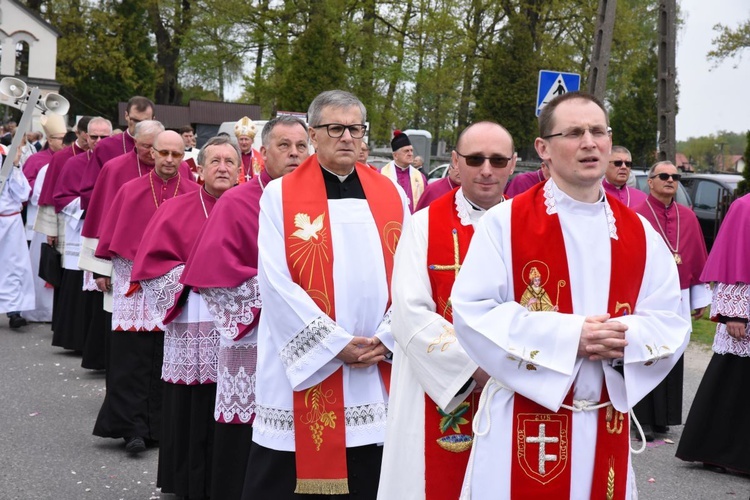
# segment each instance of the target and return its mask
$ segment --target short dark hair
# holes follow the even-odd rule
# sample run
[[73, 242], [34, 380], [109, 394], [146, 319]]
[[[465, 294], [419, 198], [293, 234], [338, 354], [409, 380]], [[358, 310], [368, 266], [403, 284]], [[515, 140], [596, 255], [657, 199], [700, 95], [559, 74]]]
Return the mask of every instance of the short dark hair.
[[65, 135], [63, 137], [63, 145], [66, 146], [73, 144], [76, 141], [77, 137], [76, 133], [73, 131], [67, 131]]
[[209, 139], [200, 150], [197, 159], [197, 164], [202, 166], [205, 159], [206, 152], [208, 147], [215, 146], [227, 145], [231, 146], [237, 155], [238, 167], [242, 164], [241, 153], [238, 145], [231, 140], [230, 136], [226, 135], [218, 135]]
[[91, 116], [82, 116], [78, 121], [76, 126], [76, 130], [79, 132], [87, 132], [89, 123], [93, 117]]
[[187, 133], [194, 133], [194, 129], [189, 124], [178, 129], [178, 133], [181, 135]]
[[557, 107], [562, 103], [570, 100], [579, 99], [595, 103], [604, 112], [607, 125], [609, 125], [608, 113], [602, 102], [596, 96], [586, 93], [577, 91], [575, 92], [569, 92], [555, 97], [547, 104], [543, 107], [538, 119], [539, 127], [539, 137], [544, 137], [551, 134], [551, 130], [554, 125], [554, 113]]
[[261, 132], [262, 145], [268, 148], [268, 141], [273, 128], [279, 125], [285, 125], [289, 126], [296, 125], [300, 125], [309, 136], [306, 124], [299, 118], [289, 115], [280, 115], [266, 122]]
[[140, 112], [144, 112], [150, 108], [155, 115], [155, 104], [149, 99], [145, 97], [141, 96], [134, 96], [128, 100], [126, 108], [126, 112], [130, 113], [133, 108]]

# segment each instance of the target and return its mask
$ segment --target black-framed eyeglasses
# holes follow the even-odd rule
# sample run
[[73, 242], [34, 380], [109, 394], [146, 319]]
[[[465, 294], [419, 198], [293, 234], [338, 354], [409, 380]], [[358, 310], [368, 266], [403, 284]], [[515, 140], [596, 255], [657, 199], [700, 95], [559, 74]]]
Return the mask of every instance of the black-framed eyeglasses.
[[457, 151], [455, 151], [457, 155], [464, 158], [467, 165], [471, 167], [479, 167], [483, 165], [485, 161], [489, 160], [490, 164], [493, 168], [505, 168], [508, 164], [511, 159], [506, 157], [498, 156], [494, 156], [488, 157], [480, 155], [464, 155]]
[[593, 127], [586, 128], [580, 127], [575, 127], [562, 132], [543, 136], [542, 139], [549, 139], [557, 137], [562, 137], [563, 139], [576, 140], [580, 140], [588, 130], [594, 139], [601, 139], [612, 134], [612, 129], [609, 127], [595, 126]]
[[681, 179], [682, 175], [678, 173], [671, 174], [665, 173], [658, 173], [660, 174], [655, 174], [649, 177], [652, 179], [655, 178], [659, 177], [658, 178], [663, 181], [667, 181], [670, 177], [675, 181], [679, 181]]
[[363, 124], [346, 125], [337, 123], [330, 123], [311, 127], [314, 129], [325, 128], [330, 138], [341, 138], [346, 130], [348, 130], [352, 138], [357, 139], [363, 138], [367, 130], [367, 126]]
[[632, 168], [633, 163], [632, 161], [618, 160], [610, 160], [610, 163], [614, 164], [618, 168], [623, 166], [623, 164], [628, 168]]

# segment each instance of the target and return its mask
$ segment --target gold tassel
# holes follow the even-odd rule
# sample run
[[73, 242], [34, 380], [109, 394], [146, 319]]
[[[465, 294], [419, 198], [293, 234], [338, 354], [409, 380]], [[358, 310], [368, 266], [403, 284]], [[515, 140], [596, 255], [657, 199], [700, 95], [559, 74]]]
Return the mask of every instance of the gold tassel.
[[341, 495], [349, 494], [348, 483], [348, 479], [297, 479], [296, 487], [294, 493], [299, 494]]

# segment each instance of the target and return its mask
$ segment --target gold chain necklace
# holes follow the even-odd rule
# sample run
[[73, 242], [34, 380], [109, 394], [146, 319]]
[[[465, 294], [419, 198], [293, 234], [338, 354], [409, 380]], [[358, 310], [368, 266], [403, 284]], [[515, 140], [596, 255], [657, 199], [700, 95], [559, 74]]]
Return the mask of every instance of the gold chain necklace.
[[673, 200], [672, 205], [673, 203], [676, 212], [677, 226], [676, 244], [673, 248], [664, 230], [661, 225], [653, 207], [647, 198], [646, 202], [652, 213], [657, 224], [657, 226], [663, 238], [673, 255], [676, 264], [682, 264], [682, 260], [681, 256], [678, 252], [680, 243], [680, 220], [679, 207], [675, 206], [676, 202]]
[[[154, 170], [149, 171], [149, 177], [153, 198], [156, 207], [158, 210], [159, 205], [155, 191], [152, 173], [153, 175]], [[173, 198], [175, 197], [179, 188], [181, 177], [178, 171], [177, 175], [178, 180], [177, 181], [175, 190], [172, 197]], [[202, 202], [202, 197], [201, 200]]]

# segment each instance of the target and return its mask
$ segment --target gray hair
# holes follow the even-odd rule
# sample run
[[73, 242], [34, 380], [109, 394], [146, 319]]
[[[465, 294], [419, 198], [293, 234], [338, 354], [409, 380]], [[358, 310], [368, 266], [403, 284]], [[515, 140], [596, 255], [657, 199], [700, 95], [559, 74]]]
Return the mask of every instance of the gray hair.
[[136, 124], [135, 131], [135, 137], [137, 138], [143, 135], [155, 135], [165, 131], [164, 125], [160, 122], [156, 120], [144, 120]]
[[312, 102], [308, 110], [308, 125], [312, 127], [320, 125], [322, 111], [326, 108], [331, 107], [339, 109], [343, 109], [357, 106], [361, 113], [362, 124], [366, 122], [366, 110], [364, 105], [357, 97], [350, 93], [342, 90], [331, 90], [320, 93]]
[[94, 117], [88, 122], [87, 132], [91, 132], [92, 125], [95, 125], [101, 123], [105, 123], [108, 127], [111, 133], [113, 127], [111, 121], [105, 118], [96, 116], [98, 117]]
[[654, 163], [649, 170], [649, 174], [648, 172], [649, 177], [651, 177], [658, 166], [663, 165], [669, 165], [676, 167], [673, 162], [669, 161], [657, 161], [659, 162]]
[[626, 147], [618, 145], [614, 145], [611, 149], [611, 153], [618, 153], [625, 154], [630, 157], [632, 158], [632, 154], [631, 153]]
[[235, 153], [238, 161], [238, 166], [242, 165], [240, 149], [237, 144], [233, 142], [229, 136], [222, 136], [214, 136], [208, 140], [201, 149], [197, 157], [197, 164], [203, 166], [206, 158], [206, 152], [209, 147], [227, 145], [231, 146]]
[[267, 121], [262, 130], [261, 135], [262, 144], [265, 148], [269, 146], [270, 135], [274, 127], [278, 125], [285, 125], [287, 126], [300, 125], [307, 135], [308, 131], [306, 124], [300, 119], [294, 116], [288, 115], [281, 115]]

